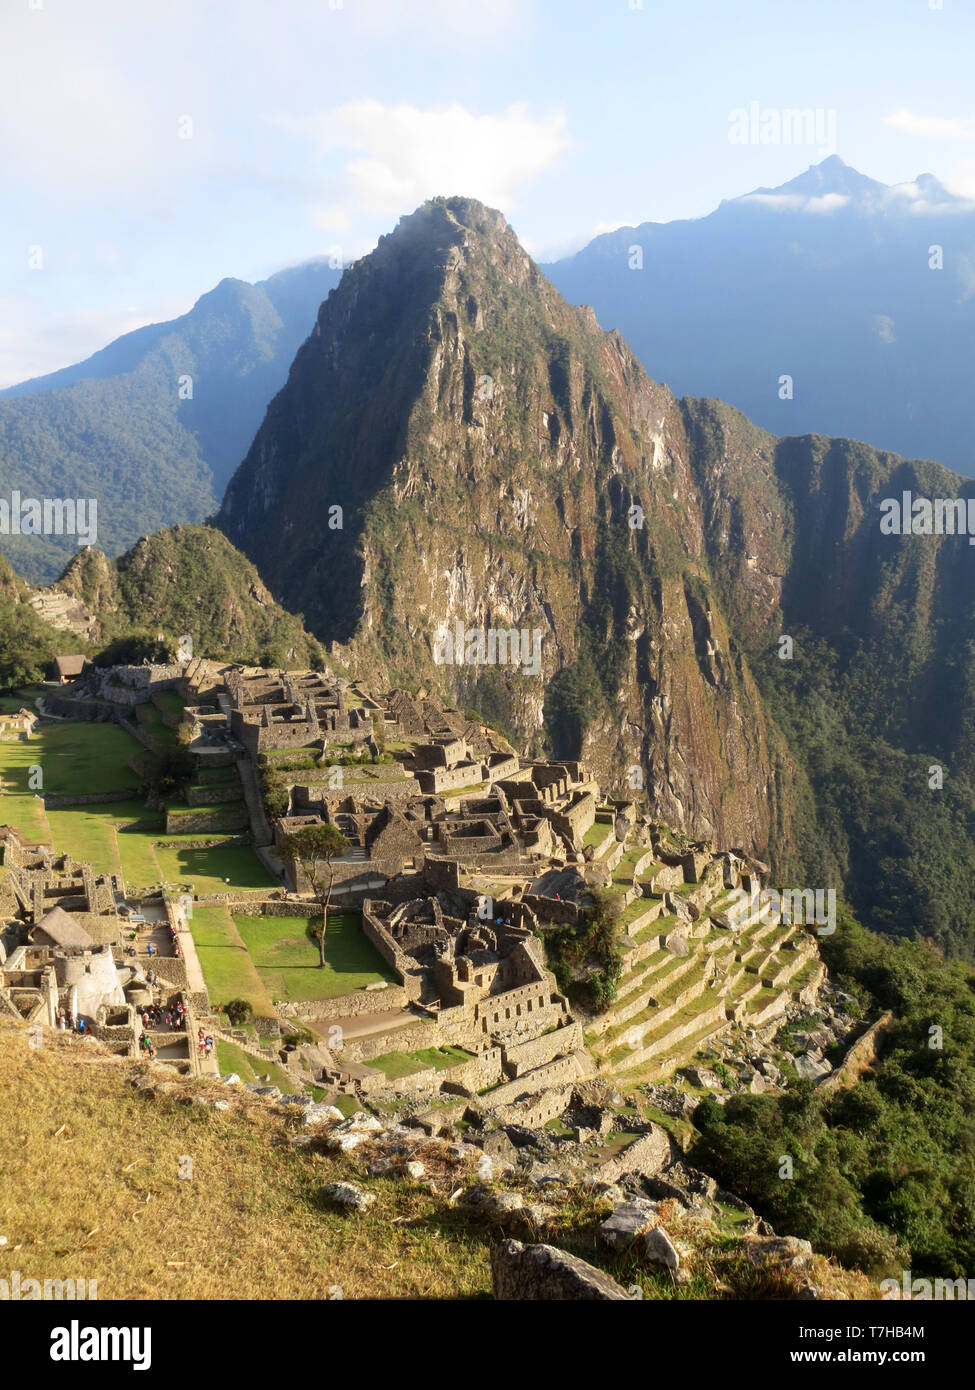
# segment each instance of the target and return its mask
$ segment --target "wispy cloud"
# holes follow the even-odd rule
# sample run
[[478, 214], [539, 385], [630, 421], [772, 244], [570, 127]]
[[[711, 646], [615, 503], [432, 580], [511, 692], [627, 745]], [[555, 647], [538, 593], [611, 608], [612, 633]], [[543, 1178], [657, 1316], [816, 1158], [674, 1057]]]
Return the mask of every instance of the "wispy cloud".
[[477, 115], [456, 102], [433, 111], [406, 104], [388, 106], [374, 99], [348, 103], [331, 111], [299, 116], [283, 114], [271, 118], [276, 127], [311, 140], [320, 159], [337, 150], [348, 152], [343, 178], [315, 214], [318, 226], [342, 234], [354, 213], [386, 218], [408, 211], [431, 196], [457, 194], [472, 196], [507, 213], [515, 206], [517, 190], [553, 167], [570, 143], [564, 111], [533, 118], [525, 104], [513, 105], [503, 112]]
[[928, 139], [943, 140], [975, 140], [975, 117], [937, 117], [921, 115], [906, 108], [900, 108], [884, 118], [885, 125], [908, 134]]
[[822, 195], [764, 193], [756, 192], [744, 196], [734, 201], [744, 204], [753, 204], [764, 207], [772, 211], [830, 214], [847, 206], [851, 201], [850, 196], [833, 193]]

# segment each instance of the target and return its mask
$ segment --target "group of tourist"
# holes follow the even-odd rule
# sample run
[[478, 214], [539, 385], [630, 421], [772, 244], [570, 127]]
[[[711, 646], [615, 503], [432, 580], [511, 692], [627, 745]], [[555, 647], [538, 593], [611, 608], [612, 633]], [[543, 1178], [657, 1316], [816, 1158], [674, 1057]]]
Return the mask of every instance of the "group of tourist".
[[59, 1031], [76, 1032], [83, 1035], [86, 1030], [85, 1020], [80, 1015], [76, 1018], [72, 1010], [61, 1006], [58, 1010], [58, 1023]]
[[198, 1050], [201, 1057], [208, 1057], [212, 1056], [214, 1044], [213, 1036], [205, 1035], [202, 1027], [198, 1031]]
[[147, 1033], [144, 1030], [140, 1037], [140, 1049], [147, 1054], [150, 1060], [154, 1058], [156, 1050], [152, 1042]]
[[165, 1028], [169, 1031], [179, 1031], [185, 1028], [185, 1020], [186, 1010], [181, 998], [177, 998], [175, 1004], [170, 1007], [165, 1007], [160, 1004], [145, 1004], [142, 1014], [142, 1024], [144, 1030]]

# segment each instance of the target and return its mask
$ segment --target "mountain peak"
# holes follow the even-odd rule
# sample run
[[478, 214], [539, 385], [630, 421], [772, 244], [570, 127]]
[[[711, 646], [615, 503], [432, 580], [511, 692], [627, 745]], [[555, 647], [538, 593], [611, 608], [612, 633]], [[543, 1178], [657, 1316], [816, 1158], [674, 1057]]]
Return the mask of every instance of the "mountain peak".
[[500, 244], [517, 245], [515, 234], [501, 212], [467, 196], [452, 195], [434, 197], [424, 202], [412, 213], [402, 216], [393, 231], [380, 239], [379, 245], [406, 246], [412, 243], [434, 244], [443, 239], [452, 244], [463, 244], [467, 234]]
[[862, 174], [844, 161], [839, 155], [832, 154], [789, 181], [773, 188], [762, 187], [745, 196], [745, 200], [762, 197], [843, 198], [849, 201], [859, 202], [887, 191], [887, 186]]

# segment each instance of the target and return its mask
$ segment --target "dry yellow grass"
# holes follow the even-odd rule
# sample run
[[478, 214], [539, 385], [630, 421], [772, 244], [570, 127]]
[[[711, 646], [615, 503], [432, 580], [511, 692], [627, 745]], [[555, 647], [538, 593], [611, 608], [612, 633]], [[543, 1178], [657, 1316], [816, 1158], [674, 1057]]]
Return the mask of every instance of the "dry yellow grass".
[[[601, 1266], [645, 1299], [790, 1298], [808, 1276], [826, 1297], [876, 1298], [869, 1281], [818, 1257], [809, 1273], [755, 1270], [744, 1259], [732, 1233], [686, 1220], [675, 1206], [661, 1209], [668, 1229], [690, 1260], [691, 1281], [680, 1287], [660, 1268], [643, 1266], [634, 1253], [612, 1258], [598, 1242], [598, 1224], [610, 1211], [606, 1203], [577, 1187], [554, 1196], [534, 1191], [521, 1173], [504, 1184], [523, 1192], [525, 1202], [558, 1200], [559, 1212], [545, 1235], [485, 1228], [475, 1215], [450, 1204], [451, 1193], [475, 1179], [474, 1170], [449, 1163], [445, 1143], [431, 1140], [418, 1153], [437, 1191], [407, 1181], [369, 1176], [367, 1150], [339, 1156], [288, 1144], [298, 1122], [249, 1093], [203, 1080], [177, 1081], [170, 1070], [110, 1057], [94, 1042], [46, 1031], [42, 1049], [31, 1050], [26, 1028], [0, 1020], [0, 1237], [0, 1277], [97, 1280], [99, 1299], [300, 1299], [347, 1298], [477, 1298], [491, 1295], [489, 1245], [506, 1235], [547, 1240]], [[370, 1189], [377, 1201], [361, 1215], [338, 1214], [320, 1199], [323, 1184], [345, 1178]], [[135, 1090], [132, 1080], [146, 1074], [171, 1084], [165, 1095]], [[193, 1095], [229, 1100], [228, 1111], [187, 1103]], [[187, 1157], [192, 1160], [192, 1178], [180, 1178]]]
[[[345, 1216], [326, 1209], [317, 1196], [323, 1183], [355, 1175], [352, 1159], [296, 1151], [287, 1144], [282, 1118], [263, 1105], [225, 1113], [137, 1093], [128, 1082], [144, 1067], [101, 1056], [90, 1043], [49, 1034], [39, 1052], [28, 1048], [26, 1030], [0, 1026], [0, 1235], [6, 1235], [0, 1277], [17, 1268], [23, 1277], [97, 1279], [99, 1298], [245, 1299], [324, 1298], [338, 1285], [346, 1298], [470, 1297], [490, 1293], [489, 1256], [481, 1235], [458, 1232], [447, 1241], [432, 1224], [440, 1199], [414, 1186], [371, 1180], [377, 1203], [361, 1216]], [[228, 1088], [194, 1083], [185, 1089], [222, 1097], [233, 1094]], [[178, 1177], [184, 1155], [193, 1160], [193, 1178]]]

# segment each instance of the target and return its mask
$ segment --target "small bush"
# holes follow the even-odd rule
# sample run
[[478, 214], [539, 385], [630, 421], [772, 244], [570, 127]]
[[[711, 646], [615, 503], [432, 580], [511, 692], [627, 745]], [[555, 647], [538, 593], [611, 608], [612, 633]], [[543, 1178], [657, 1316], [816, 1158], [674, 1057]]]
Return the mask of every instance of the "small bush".
[[241, 1027], [249, 1021], [253, 1014], [253, 1008], [249, 1001], [238, 998], [231, 1001], [225, 1005], [224, 1011], [234, 1027]]

